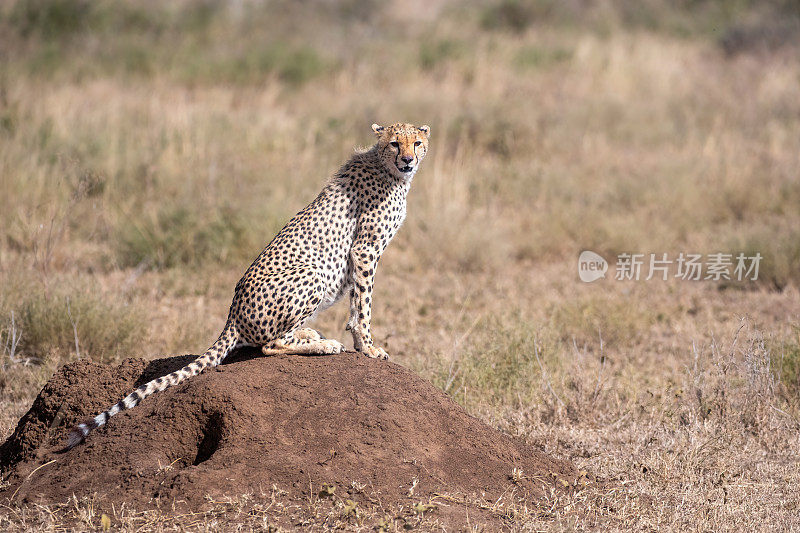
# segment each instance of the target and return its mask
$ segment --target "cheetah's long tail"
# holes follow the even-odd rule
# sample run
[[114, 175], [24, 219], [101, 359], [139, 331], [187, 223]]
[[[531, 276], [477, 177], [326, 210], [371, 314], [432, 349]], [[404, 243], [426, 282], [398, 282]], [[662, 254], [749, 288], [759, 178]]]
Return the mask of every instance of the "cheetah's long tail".
[[162, 391], [202, 372], [207, 368], [219, 365], [237, 344], [239, 338], [234, 324], [229, 320], [218, 339], [205, 353], [183, 368], [144, 384], [113, 406], [94, 417], [74, 427], [70, 432], [67, 445], [62, 451], [66, 451], [83, 442], [91, 431], [105, 424], [109, 418], [126, 409], [130, 409], [134, 407], [145, 398], [153, 393]]

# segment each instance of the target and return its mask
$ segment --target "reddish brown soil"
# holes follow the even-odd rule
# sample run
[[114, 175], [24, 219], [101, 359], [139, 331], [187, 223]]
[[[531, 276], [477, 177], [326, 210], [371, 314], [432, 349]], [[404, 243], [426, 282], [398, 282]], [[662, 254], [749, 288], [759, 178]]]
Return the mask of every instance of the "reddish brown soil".
[[[286, 498], [307, 501], [325, 482], [336, 485], [336, 495], [356, 500], [360, 506], [407, 507], [439, 492], [494, 501], [505, 492], [535, 503], [557, 478], [568, 481], [577, 477], [574, 468], [490, 427], [470, 415], [439, 390], [402, 366], [349, 353], [326, 357], [255, 357], [253, 352], [239, 352], [221, 366], [144, 400], [137, 408], [120, 414], [88, 437], [87, 442], [62, 455], [53, 451], [63, 445], [67, 429], [74, 423], [107, 407], [137, 385], [182, 366], [195, 356], [175, 357], [149, 362], [132, 358], [115, 367], [82, 360], [63, 366], [47, 384], [0, 451], [0, 470], [9, 483], [0, 494], [0, 501], [54, 503], [96, 493], [100, 502], [128, 503], [138, 510], [153, 506], [168, 508], [174, 501], [191, 511], [201, 509], [212, 498], [267, 492], [274, 486], [287, 491]], [[515, 466], [525, 474], [522, 480], [510, 479]], [[409, 491], [415, 478], [418, 482], [411, 497]]]

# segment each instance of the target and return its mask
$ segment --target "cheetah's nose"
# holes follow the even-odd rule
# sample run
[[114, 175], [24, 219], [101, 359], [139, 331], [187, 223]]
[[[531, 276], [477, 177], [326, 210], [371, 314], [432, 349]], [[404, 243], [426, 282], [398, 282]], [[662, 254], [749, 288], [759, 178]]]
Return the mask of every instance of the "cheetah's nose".
[[414, 160], [413, 156], [401, 156], [401, 159], [404, 163], [409, 164]]

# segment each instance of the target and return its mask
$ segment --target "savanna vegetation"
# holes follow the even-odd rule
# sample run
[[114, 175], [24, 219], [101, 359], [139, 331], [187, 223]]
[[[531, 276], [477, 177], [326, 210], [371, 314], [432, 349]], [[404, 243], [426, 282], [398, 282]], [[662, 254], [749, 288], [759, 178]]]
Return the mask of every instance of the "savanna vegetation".
[[[223, 326], [235, 280], [286, 220], [306, 204], [356, 146], [371, 143], [370, 123], [430, 123], [432, 149], [411, 189], [408, 220], [381, 262], [375, 294], [374, 335], [399, 363], [417, 370], [481, 419], [538, 445], [607, 481], [602, 487], [555, 496], [547, 509], [498, 508], [513, 530], [800, 530], [800, 153], [800, 5], [794, 0], [569, 1], [529, 0], [378, 2], [205, 1], [17, 0], [0, 4], [0, 431], [5, 437], [57, 366], [81, 356], [106, 361], [204, 351]], [[614, 280], [614, 258], [623, 253], [740, 253], [763, 256], [756, 281]], [[60, 508], [2, 507], [0, 529], [99, 528], [101, 510], [122, 529], [230, 529], [233, 513], [172, 517], [94, 509], [92, 502], [78, 501]], [[580, 251], [593, 250], [612, 262], [605, 279], [583, 284], [576, 274]], [[329, 336], [345, 338], [346, 305], [323, 314], [316, 325]], [[392, 519], [365, 516], [346, 527], [392, 530]], [[236, 518], [245, 528], [267, 527], [267, 511]]]

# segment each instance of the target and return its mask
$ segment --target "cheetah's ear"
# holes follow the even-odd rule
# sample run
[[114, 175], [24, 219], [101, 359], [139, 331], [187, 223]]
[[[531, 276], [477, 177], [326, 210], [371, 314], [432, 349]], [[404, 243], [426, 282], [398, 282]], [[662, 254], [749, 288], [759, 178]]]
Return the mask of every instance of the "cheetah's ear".
[[384, 127], [379, 125], [375, 123], [372, 124], [372, 129], [375, 133], [378, 136], [382, 135], [385, 129]]
[[429, 137], [430, 133], [430, 127], [427, 125], [423, 125], [418, 128], [421, 132], [425, 134], [426, 137]]

